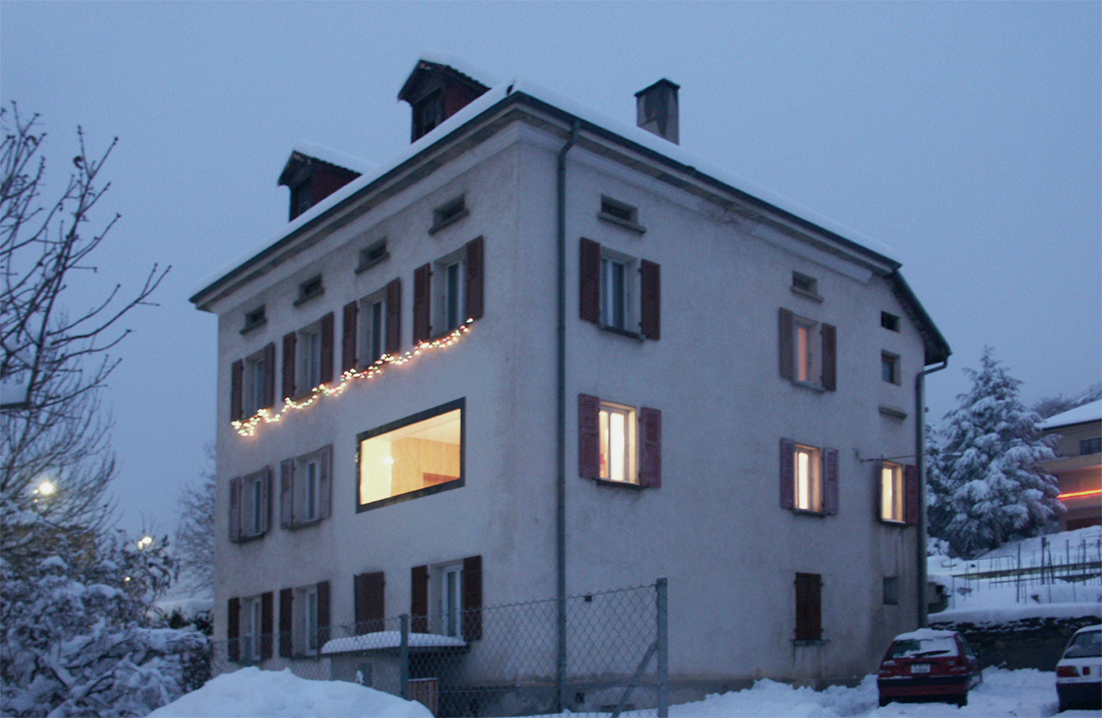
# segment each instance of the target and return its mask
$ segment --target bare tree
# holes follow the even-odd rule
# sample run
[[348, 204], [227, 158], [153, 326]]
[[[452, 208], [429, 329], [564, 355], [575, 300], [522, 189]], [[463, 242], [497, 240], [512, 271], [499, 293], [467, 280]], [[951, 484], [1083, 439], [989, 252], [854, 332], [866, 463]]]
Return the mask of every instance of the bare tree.
[[213, 588], [215, 503], [216, 477], [214, 466], [214, 451], [212, 446], [207, 446], [207, 463], [198, 481], [183, 488], [176, 499], [180, 517], [175, 536], [175, 553], [185, 579], [195, 590], [208, 591]]
[[130, 331], [120, 327], [120, 320], [132, 309], [145, 303], [169, 270], [153, 266], [139, 291], [125, 297], [117, 284], [90, 306], [74, 310], [66, 292], [75, 272], [96, 269], [93, 255], [118, 219], [118, 214], [96, 228], [91, 213], [109, 187], [99, 175], [117, 140], [97, 157], [88, 153], [83, 132], [77, 129], [78, 149], [69, 178], [55, 201], [44, 202], [46, 159], [40, 152], [47, 135], [39, 130], [38, 116], [22, 117], [14, 102], [10, 108], [0, 108], [3, 139], [0, 154], [0, 384], [3, 388], [0, 427], [0, 548], [8, 558], [33, 548], [38, 554], [43, 532], [29, 530], [35, 524], [95, 534], [109, 518], [112, 510], [105, 502], [105, 489], [115, 473], [115, 459], [109, 445], [110, 417], [101, 409], [100, 394], [119, 359], [111, 352]]

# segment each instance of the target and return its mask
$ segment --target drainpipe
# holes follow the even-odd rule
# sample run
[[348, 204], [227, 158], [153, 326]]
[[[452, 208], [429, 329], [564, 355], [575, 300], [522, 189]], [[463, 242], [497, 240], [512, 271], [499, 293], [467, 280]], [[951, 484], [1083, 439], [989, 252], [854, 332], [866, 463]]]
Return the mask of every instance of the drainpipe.
[[926, 592], [927, 575], [926, 518], [926, 462], [925, 375], [946, 369], [948, 362], [946, 358], [939, 366], [924, 369], [917, 374], [915, 381], [916, 399], [916, 458], [919, 480], [918, 496], [919, 506], [917, 530], [918, 536], [916, 552], [918, 572], [918, 627], [925, 628], [928, 622], [928, 612]]
[[579, 123], [576, 119], [571, 126], [569, 141], [559, 151], [557, 161], [557, 388], [557, 405], [556, 452], [557, 462], [556, 501], [556, 569], [558, 609], [557, 616], [557, 713], [566, 710], [566, 678], [567, 662], [566, 639], [566, 467], [565, 463], [566, 421], [565, 401], [566, 397], [565, 375], [566, 355], [566, 244], [565, 237], [566, 205], [566, 155], [577, 141]]

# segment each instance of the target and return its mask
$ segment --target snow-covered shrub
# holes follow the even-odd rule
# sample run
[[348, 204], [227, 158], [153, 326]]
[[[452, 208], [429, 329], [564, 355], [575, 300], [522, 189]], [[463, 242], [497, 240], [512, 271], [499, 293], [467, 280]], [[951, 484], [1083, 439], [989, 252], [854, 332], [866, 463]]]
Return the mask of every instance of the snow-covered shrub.
[[0, 557], [0, 623], [3, 639], [0, 643], [0, 714], [20, 716], [142, 716], [200, 685], [209, 659], [209, 640], [198, 631], [169, 629], [161, 615], [149, 609], [154, 596], [168, 585], [173, 569], [163, 540], [147, 542], [141, 547], [120, 532], [101, 535], [94, 543], [81, 535], [52, 537], [67, 550], [21, 566]]

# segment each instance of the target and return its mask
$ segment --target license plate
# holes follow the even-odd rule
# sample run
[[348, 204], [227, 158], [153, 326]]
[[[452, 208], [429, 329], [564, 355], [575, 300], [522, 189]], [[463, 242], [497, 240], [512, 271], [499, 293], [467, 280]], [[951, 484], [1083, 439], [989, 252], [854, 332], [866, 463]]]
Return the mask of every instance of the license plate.
[[929, 674], [931, 669], [929, 664], [912, 664], [910, 667], [910, 672], [913, 674]]

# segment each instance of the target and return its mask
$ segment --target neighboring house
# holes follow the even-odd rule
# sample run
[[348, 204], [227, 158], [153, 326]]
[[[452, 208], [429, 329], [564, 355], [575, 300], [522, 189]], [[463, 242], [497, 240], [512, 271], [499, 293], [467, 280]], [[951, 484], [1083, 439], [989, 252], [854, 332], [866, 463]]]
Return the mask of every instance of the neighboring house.
[[[858, 677], [872, 670], [892, 636], [919, 624], [921, 483], [915, 460], [920, 433], [919, 373], [947, 360], [950, 349], [899, 273], [900, 263], [838, 230], [705, 165], [677, 147], [677, 86], [664, 79], [637, 94], [638, 128], [607, 121], [522, 81], [495, 86], [450, 60], [420, 60], [398, 96], [413, 107], [412, 145], [393, 162], [351, 180], [324, 199], [294, 191], [301, 167], [342, 169], [296, 149], [280, 181], [292, 184], [292, 222], [259, 251], [211, 279], [191, 298], [198, 308], [218, 315], [216, 639], [231, 639], [231, 658], [276, 667], [297, 656], [317, 655], [331, 625], [378, 631], [383, 617], [411, 613], [413, 630], [464, 639], [478, 661], [482, 607], [557, 596], [559, 578], [569, 595], [669, 579], [670, 674], [674, 689], [717, 690], [732, 680], [762, 677], [807, 682]], [[486, 682], [508, 683], [515, 677], [486, 674]]]
[[1102, 524], [1102, 400], [1098, 400], [1051, 417], [1041, 423], [1045, 436], [1059, 435], [1059, 442], [1053, 447], [1057, 458], [1040, 464], [1044, 471], [1058, 477], [1060, 493], [1059, 498], [1068, 511], [1061, 517], [1061, 530], [1069, 530]]

